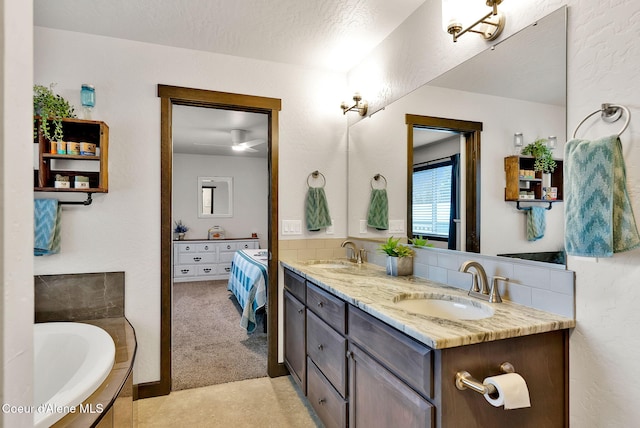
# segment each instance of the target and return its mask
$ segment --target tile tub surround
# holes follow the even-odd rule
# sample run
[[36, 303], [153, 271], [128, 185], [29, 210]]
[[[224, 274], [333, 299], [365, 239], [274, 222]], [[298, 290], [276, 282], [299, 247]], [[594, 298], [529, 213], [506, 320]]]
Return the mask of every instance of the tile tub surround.
[[[562, 265], [526, 260], [433, 248], [421, 248], [416, 250], [414, 261], [414, 276], [421, 277], [468, 291], [471, 284], [471, 275], [459, 272], [459, 268], [464, 261], [473, 260], [481, 262], [490, 281], [493, 276], [501, 276], [509, 278], [509, 282], [499, 282], [499, 290], [503, 299], [526, 306], [570, 318], [575, 318], [575, 273]], [[367, 261], [381, 266], [385, 265], [385, 256], [377, 250], [381, 242], [370, 240], [353, 240], [360, 247], [364, 247], [367, 252]]]
[[120, 317], [124, 317], [124, 309], [125, 277], [124, 272], [108, 272], [104, 273], [91, 273], [34, 276], [35, 292], [35, 322], [72, 321]]
[[300, 261], [281, 261], [283, 267], [291, 269], [326, 290], [432, 348], [440, 349], [523, 336], [575, 327], [575, 320], [506, 301], [496, 304], [482, 303], [490, 305], [495, 311], [494, 315], [486, 319], [457, 321], [409, 313], [395, 306], [393, 302], [394, 297], [401, 293], [427, 293], [451, 295], [469, 299], [465, 291], [429, 280], [413, 276], [405, 277], [393, 277], [386, 275], [384, 268], [368, 263], [359, 266], [354, 264], [342, 269], [330, 269], [319, 267]]

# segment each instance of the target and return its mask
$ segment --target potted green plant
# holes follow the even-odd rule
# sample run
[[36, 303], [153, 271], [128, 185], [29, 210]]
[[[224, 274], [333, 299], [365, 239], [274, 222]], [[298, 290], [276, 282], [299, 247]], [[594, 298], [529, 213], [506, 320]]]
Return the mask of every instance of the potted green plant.
[[552, 152], [546, 145], [546, 139], [538, 139], [533, 142], [525, 146], [521, 152], [522, 155], [529, 155], [535, 157], [534, 166], [534, 170], [544, 173], [552, 173], [555, 169], [557, 165], [552, 156]]
[[178, 240], [183, 240], [185, 236], [186, 232], [190, 229], [185, 225], [183, 224], [181, 220], [176, 221], [178, 222], [173, 222], [175, 223], [174, 234], [177, 234], [178, 238]]
[[410, 241], [413, 246], [416, 247], [420, 248], [425, 247], [434, 247], [434, 245], [430, 243], [429, 243], [428, 239], [422, 237], [422, 236], [413, 237]]
[[415, 255], [415, 251], [410, 247], [406, 245], [400, 244], [400, 238], [396, 239], [395, 240], [392, 235], [386, 242], [380, 245], [379, 250], [387, 255], [386, 264], [386, 271], [388, 275], [397, 276], [412, 275], [413, 271], [413, 256]]
[[[39, 127], [44, 137], [48, 140], [53, 142], [62, 141], [63, 137], [62, 118], [75, 118], [74, 109], [66, 99], [59, 95], [53, 92], [54, 83], [47, 87], [39, 85], [34, 85], [33, 92], [33, 107], [35, 116], [40, 116]], [[38, 121], [34, 119], [34, 138], [37, 138], [38, 126]], [[53, 134], [51, 131], [51, 126], [53, 126]]]

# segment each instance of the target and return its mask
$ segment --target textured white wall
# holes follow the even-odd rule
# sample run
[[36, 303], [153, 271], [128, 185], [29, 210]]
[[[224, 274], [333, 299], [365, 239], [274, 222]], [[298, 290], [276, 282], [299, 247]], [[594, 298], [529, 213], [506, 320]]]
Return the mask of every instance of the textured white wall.
[[[640, 389], [633, 380], [640, 378], [640, 367], [637, 363], [637, 355], [640, 351], [640, 336], [632, 330], [640, 321], [640, 312], [636, 309], [640, 302], [640, 249], [605, 259], [591, 261], [570, 257], [567, 266], [576, 272], [576, 302], [577, 326], [571, 335], [570, 360], [570, 409], [572, 427], [625, 427], [636, 426], [640, 417], [640, 409], [634, 404], [640, 402]], [[640, 2], [633, 0], [577, 0], [559, 1], [523, 0], [502, 2], [501, 7], [508, 15], [504, 37], [565, 4], [569, 7], [568, 32], [568, 134], [572, 134], [574, 127], [589, 113], [599, 108], [602, 102], [622, 103], [631, 109], [632, 123], [622, 137], [627, 168], [628, 186], [636, 218], [640, 218], [640, 71]], [[369, 99], [374, 111], [425, 83], [484, 48], [486, 43], [467, 35], [455, 47], [440, 27], [440, 0], [428, 0], [404, 24], [358, 67], [349, 72], [349, 88], [359, 88]], [[595, 137], [611, 133], [619, 124], [605, 128], [600, 124], [588, 130], [588, 136]], [[366, 83], [372, 81], [369, 92], [365, 91]]]
[[136, 330], [138, 342], [134, 383], [159, 380], [160, 312], [160, 102], [155, 90], [157, 83], [277, 98], [283, 99], [279, 125], [280, 176], [281, 187], [279, 205], [281, 218], [302, 218], [306, 176], [313, 170], [319, 169], [327, 176], [330, 201], [337, 224], [335, 236], [344, 236], [346, 229], [346, 122], [338, 106], [344, 92], [345, 74], [324, 72], [306, 68], [76, 33], [35, 27], [35, 83], [57, 82], [58, 92], [78, 106], [80, 85], [84, 82], [95, 84], [97, 101], [93, 117], [104, 121], [110, 126], [109, 163], [109, 194], [95, 196], [92, 206], [64, 208], [62, 223], [62, 250], [60, 254], [35, 261], [35, 274], [110, 271], [126, 271], [126, 314]]
[[[228, 238], [249, 238], [252, 232], [259, 233], [261, 248], [266, 248], [267, 242], [268, 214], [268, 175], [266, 158], [174, 154], [173, 163], [173, 220], [182, 219], [184, 224], [190, 227], [187, 239], [207, 239], [209, 228], [215, 225], [222, 227]], [[233, 178], [233, 217], [205, 218], [198, 218], [197, 213], [198, 194], [197, 187], [197, 179], [204, 176], [220, 176]]]
[[[32, 83], [32, 1], [18, 2], [2, 0], [0, 4], [0, 17], [2, 32], [0, 40], [0, 133], [0, 279], [2, 294], [0, 298], [0, 362], [2, 369], [0, 376], [0, 404], [30, 406], [33, 401], [33, 295], [33, 228], [32, 175], [31, 168], [33, 153], [31, 141], [32, 137], [31, 103]], [[32, 413], [20, 413], [3, 408], [0, 412], [0, 427], [28, 427], [33, 425]]]

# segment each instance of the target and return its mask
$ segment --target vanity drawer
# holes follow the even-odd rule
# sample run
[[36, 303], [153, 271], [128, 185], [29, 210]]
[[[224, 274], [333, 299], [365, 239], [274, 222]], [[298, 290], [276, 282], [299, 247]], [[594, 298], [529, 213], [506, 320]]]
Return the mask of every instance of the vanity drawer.
[[307, 354], [315, 363], [325, 376], [342, 396], [346, 396], [347, 374], [347, 362], [346, 358], [347, 342], [345, 338], [334, 330], [316, 315], [307, 310]]
[[216, 265], [198, 265], [197, 268], [197, 275], [200, 276], [205, 276], [218, 274], [217, 273]]
[[188, 277], [192, 277], [196, 275], [197, 271], [197, 267], [195, 266], [188, 265], [185, 265], [181, 266], [174, 266], [174, 278]]
[[305, 278], [295, 273], [288, 269], [284, 269], [284, 287], [288, 290], [297, 298], [303, 303], [307, 302], [306, 301], [306, 282]]
[[385, 324], [359, 309], [349, 305], [348, 325], [349, 337], [353, 342], [357, 344], [393, 373], [420, 393], [429, 398], [433, 398], [433, 353], [431, 348], [417, 342], [403, 333]]
[[210, 264], [216, 262], [216, 254], [212, 253], [190, 253], [186, 254], [179, 254], [179, 265], [188, 264]]
[[311, 310], [340, 333], [346, 333], [346, 303], [338, 298], [328, 293], [308, 281], [307, 286], [307, 307]]
[[347, 426], [347, 401], [340, 396], [331, 385], [312, 361], [308, 357], [307, 364], [307, 398], [310, 403], [323, 423], [325, 427], [330, 428], [336, 427], [341, 428]]

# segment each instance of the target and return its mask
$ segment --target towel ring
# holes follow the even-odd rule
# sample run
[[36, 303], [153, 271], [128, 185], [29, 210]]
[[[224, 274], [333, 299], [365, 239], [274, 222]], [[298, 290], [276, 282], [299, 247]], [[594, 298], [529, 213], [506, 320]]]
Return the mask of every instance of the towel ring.
[[309, 175], [307, 179], [307, 184], [309, 188], [311, 188], [310, 179], [318, 179], [318, 176], [322, 177], [323, 182], [321, 186], [317, 186], [323, 189], [326, 184], [326, 179], [324, 175], [318, 171], [316, 171], [318, 170], [314, 171], [310, 174]]
[[381, 177], [384, 181], [384, 187], [382, 187], [382, 189], [386, 189], [387, 185], [387, 181], [385, 177], [382, 175], [378, 173], [379, 174], [375, 174], [371, 180], [370, 184], [372, 189], [374, 189], [374, 181], [378, 181]]
[[608, 123], [612, 123], [618, 120], [621, 116], [623, 110], [626, 114], [626, 120], [622, 128], [617, 135], [618, 139], [622, 133], [626, 130], [630, 122], [630, 112], [626, 106], [604, 103], [601, 108], [593, 112], [585, 117], [578, 125], [575, 129], [572, 138], [575, 139], [578, 129], [591, 117], [600, 111], [602, 120]]

